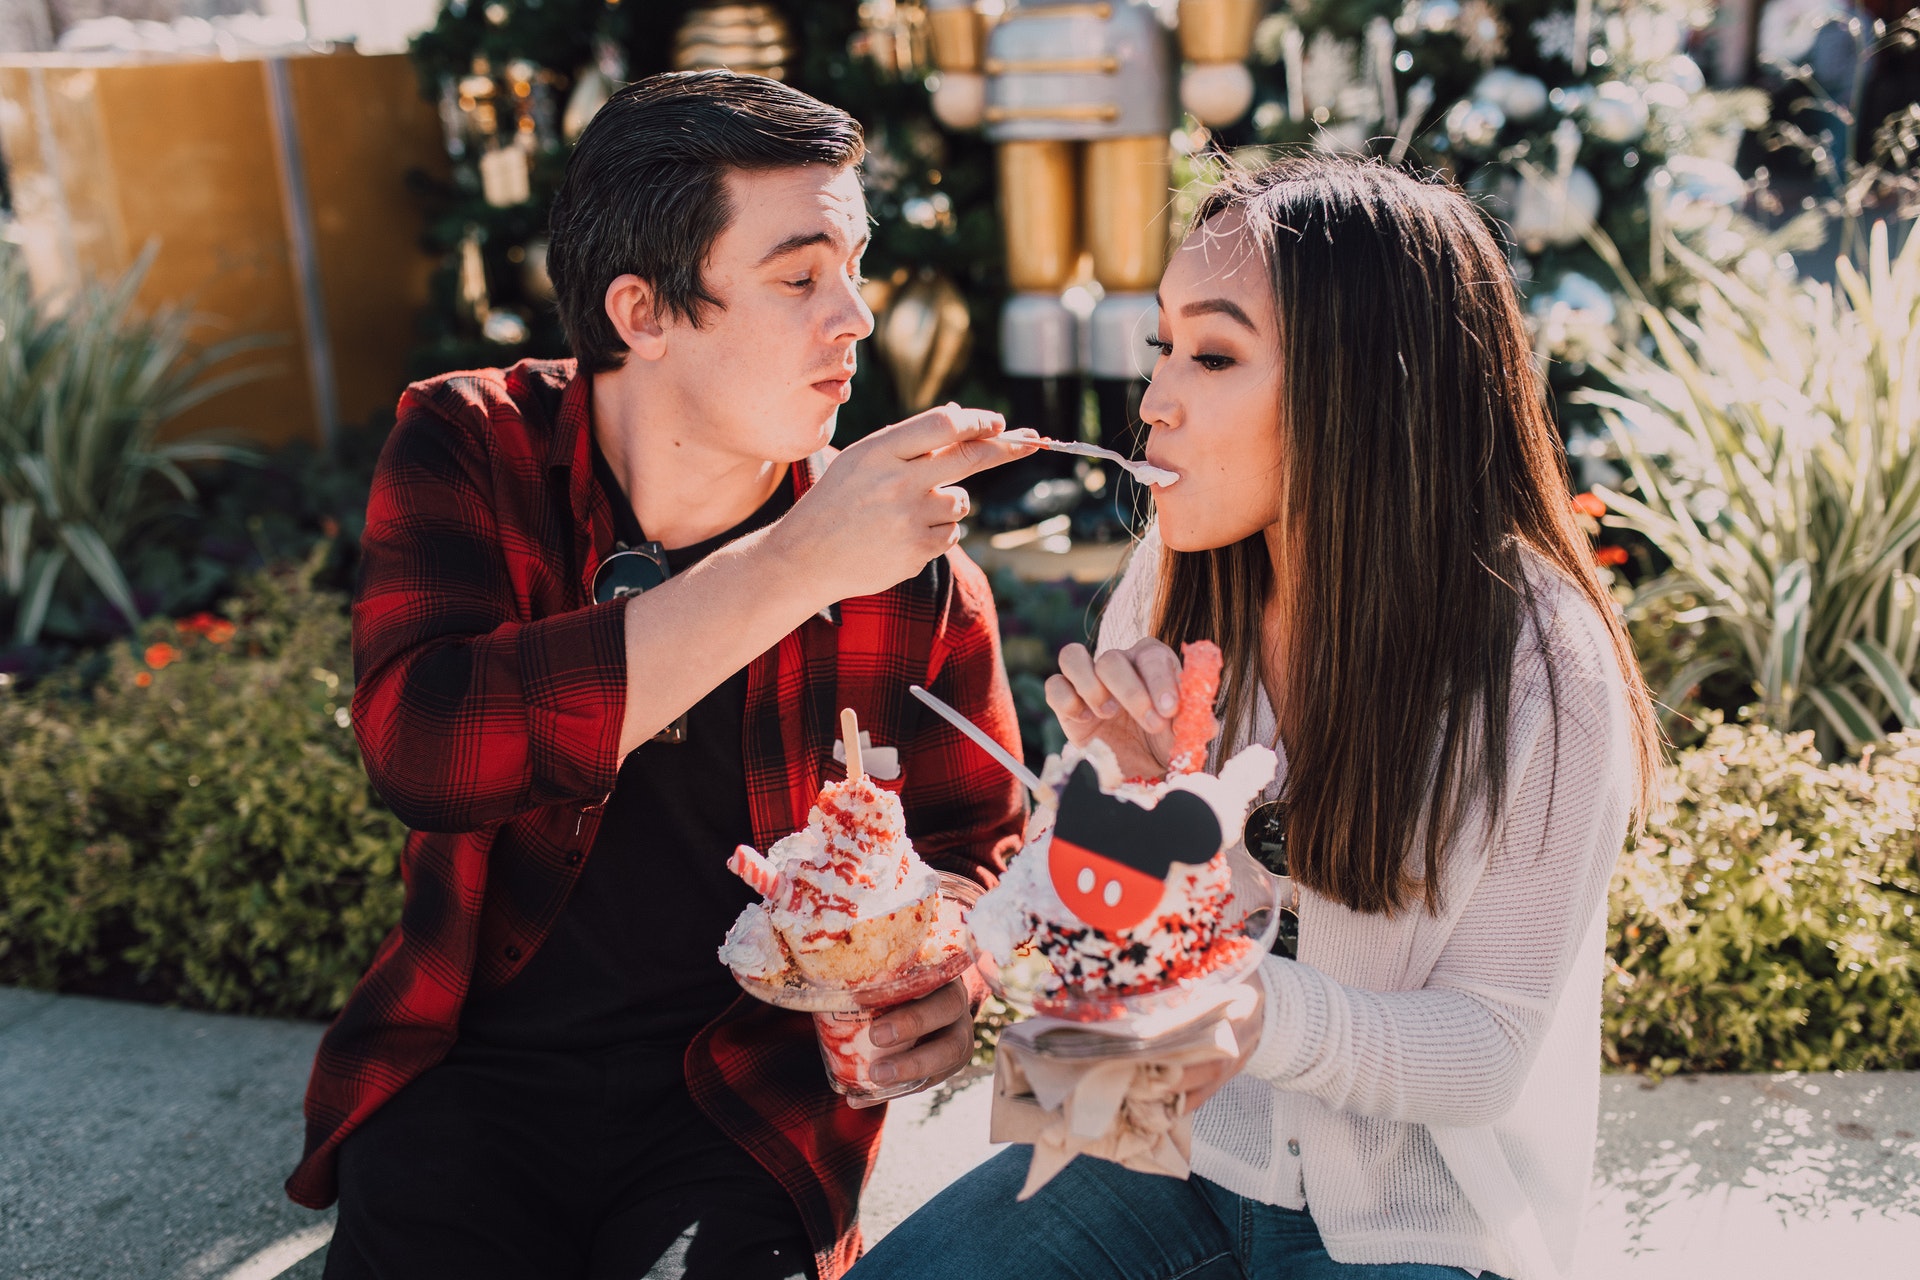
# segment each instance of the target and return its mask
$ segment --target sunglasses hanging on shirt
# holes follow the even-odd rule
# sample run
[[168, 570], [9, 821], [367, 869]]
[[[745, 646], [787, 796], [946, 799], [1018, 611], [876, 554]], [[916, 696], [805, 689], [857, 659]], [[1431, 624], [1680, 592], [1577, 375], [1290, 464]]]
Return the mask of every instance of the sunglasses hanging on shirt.
[[[664, 547], [658, 542], [646, 541], [633, 548], [616, 540], [615, 550], [603, 559], [595, 571], [592, 584], [593, 598], [596, 604], [603, 604], [647, 591], [664, 583], [671, 576], [671, 569]], [[680, 745], [687, 740], [688, 714], [683, 712], [675, 721], [655, 735], [650, 741]]]
[[1298, 890], [1291, 881], [1287, 847], [1288, 806], [1282, 801], [1274, 800], [1261, 803], [1249, 813], [1243, 832], [1244, 846], [1248, 853], [1282, 881], [1281, 921], [1271, 951], [1289, 958], [1297, 956], [1299, 931]]

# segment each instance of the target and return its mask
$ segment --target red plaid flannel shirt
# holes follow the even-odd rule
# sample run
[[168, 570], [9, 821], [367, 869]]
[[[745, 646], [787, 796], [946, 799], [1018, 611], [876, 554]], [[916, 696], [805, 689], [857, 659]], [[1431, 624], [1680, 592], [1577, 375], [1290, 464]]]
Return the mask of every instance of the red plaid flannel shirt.
[[[335, 1200], [338, 1145], [384, 1102], [449, 1052], [469, 989], [492, 990], [516, 975], [545, 939], [582, 868], [620, 764], [616, 747], [625, 706], [624, 602], [592, 604], [591, 574], [613, 543], [611, 510], [590, 469], [590, 383], [569, 362], [524, 361], [508, 369], [451, 374], [408, 388], [376, 474], [368, 507], [363, 584], [354, 607], [355, 727], [370, 778], [411, 831], [401, 863], [407, 891], [401, 919], [321, 1043], [306, 1096], [306, 1154], [286, 1184], [291, 1199], [317, 1209]], [[1023, 804], [1016, 783], [906, 693], [922, 682], [1018, 753], [1017, 723], [999, 651], [995, 610], [984, 575], [957, 549], [885, 593], [841, 602], [839, 625], [817, 616], [750, 664], [742, 743], [753, 833], [761, 848], [803, 825], [822, 781], [845, 773], [831, 758], [839, 706], [854, 706], [875, 744], [900, 748], [907, 829], [927, 861], [989, 883], [1017, 843]], [[822, 1278], [838, 1276], [860, 1253], [856, 1201], [876, 1155], [883, 1108], [851, 1110], [828, 1088], [809, 1019], [741, 997], [693, 1040], [684, 1062], [694, 1101], [783, 1184], [807, 1225]], [[811, 485], [824, 459], [792, 468], [796, 497]]]

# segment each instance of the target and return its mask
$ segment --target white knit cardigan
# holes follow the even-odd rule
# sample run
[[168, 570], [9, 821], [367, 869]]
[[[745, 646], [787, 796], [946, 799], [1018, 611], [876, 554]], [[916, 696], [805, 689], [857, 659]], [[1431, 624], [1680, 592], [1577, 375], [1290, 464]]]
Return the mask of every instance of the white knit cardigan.
[[[1269, 957], [1260, 970], [1267, 996], [1265, 1030], [1248, 1067], [1195, 1116], [1194, 1172], [1250, 1199], [1310, 1211], [1332, 1258], [1347, 1263], [1425, 1262], [1532, 1280], [1569, 1275], [1591, 1178], [1598, 1102], [1600, 1004], [1607, 888], [1628, 824], [1634, 784], [1624, 686], [1603, 620], [1577, 589], [1538, 559], [1530, 567], [1547, 644], [1530, 625], [1514, 657], [1507, 796], [1492, 824], [1477, 810], [1444, 854], [1440, 914], [1415, 906], [1391, 916], [1362, 914], [1302, 889], [1298, 960]], [[1126, 648], [1148, 632], [1161, 547], [1152, 529], [1136, 552], [1104, 615], [1098, 648]], [[1250, 740], [1277, 744], [1274, 712], [1256, 679]], [[1558, 685], [1558, 733], [1545, 670], [1550, 660]], [[1285, 785], [1284, 758], [1269, 797]]]

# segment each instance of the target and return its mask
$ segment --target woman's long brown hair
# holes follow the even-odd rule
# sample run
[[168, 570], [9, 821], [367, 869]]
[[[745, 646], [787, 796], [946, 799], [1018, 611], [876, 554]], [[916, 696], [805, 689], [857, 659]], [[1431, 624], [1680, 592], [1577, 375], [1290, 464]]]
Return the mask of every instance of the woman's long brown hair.
[[[1640, 813], [1648, 806], [1662, 750], [1648, 695], [1629, 643], [1573, 518], [1561, 444], [1549, 420], [1509, 264], [1479, 214], [1458, 191], [1375, 163], [1304, 157], [1229, 178], [1200, 205], [1194, 226], [1237, 211], [1270, 269], [1280, 348], [1284, 570], [1278, 581], [1262, 534], [1217, 550], [1164, 555], [1153, 631], [1169, 644], [1212, 637], [1225, 651], [1227, 740], [1242, 728], [1262, 666], [1262, 608], [1271, 595], [1287, 613], [1288, 650], [1276, 710], [1288, 762], [1289, 864], [1299, 882], [1360, 912], [1394, 912], [1414, 898], [1437, 911], [1442, 853], [1478, 797], [1496, 815], [1507, 792], [1510, 696], [1516, 652], [1536, 607], [1523, 559], [1536, 552], [1576, 586], [1606, 621], [1627, 692]], [[1409, 856], [1424, 827], [1423, 873], [1414, 875]], [[1558, 682], [1547, 667], [1558, 733]]]

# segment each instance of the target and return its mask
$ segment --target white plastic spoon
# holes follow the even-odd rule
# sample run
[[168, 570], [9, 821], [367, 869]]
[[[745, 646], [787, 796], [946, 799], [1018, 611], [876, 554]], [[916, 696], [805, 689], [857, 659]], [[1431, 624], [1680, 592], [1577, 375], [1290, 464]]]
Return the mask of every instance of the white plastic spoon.
[[1076, 441], [1067, 441], [1041, 436], [1031, 428], [1021, 428], [1005, 432], [1002, 437], [1026, 440], [1048, 450], [1092, 458], [1110, 460], [1119, 464], [1141, 483], [1151, 486], [1170, 486], [1180, 478], [1178, 473], [1156, 467], [1148, 463], [1128, 458], [1118, 452], [1095, 445]]

